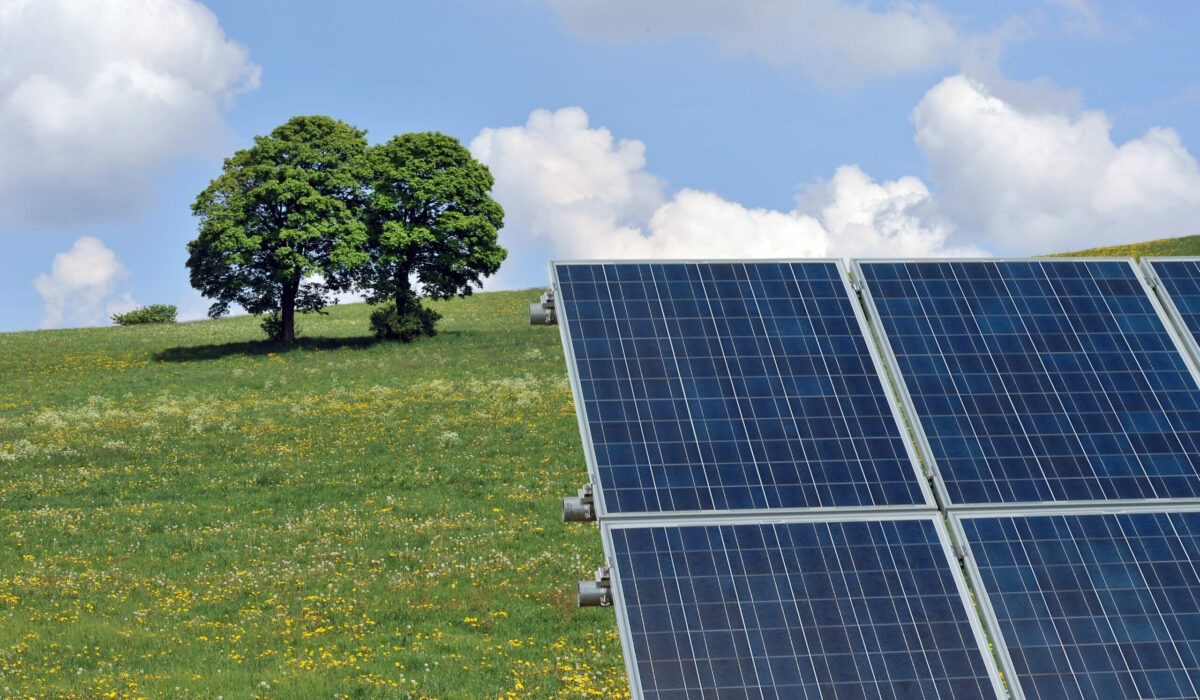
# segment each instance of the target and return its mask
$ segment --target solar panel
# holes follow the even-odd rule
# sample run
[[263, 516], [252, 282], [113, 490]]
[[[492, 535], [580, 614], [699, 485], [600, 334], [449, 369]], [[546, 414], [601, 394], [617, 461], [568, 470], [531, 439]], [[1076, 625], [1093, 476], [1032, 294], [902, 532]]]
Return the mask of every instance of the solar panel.
[[884, 515], [815, 521], [801, 517], [722, 524], [651, 523], [604, 525], [605, 538], [610, 540], [613, 585], [633, 696], [657, 700], [692, 698], [964, 698], [1003, 697], [1003, 687], [987, 657], [987, 646], [937, 514], [889, 517]]
[[1170, 511], [996, 514], [958, 516], [953, 519], [969, 549], [967, 564], [997, 635], [1002, 664], [1027, 698], [1200, 698], [1200, 511]]
[[893, 359], [906, 405], [919, 423], [918, 440], [951, 504], [1194, 498], [1200, 495], [1200, 387], [1174, 336], [1130, 260], [1045, 259], [997, 261], [877, 261], [856, 263], [882, 339]]
[[890, 505], [929, 506], [933, 501], [908, 444], [901, 437], [898, 409], [885, 387], [881, 368], [839, 261], [781, 262], [553, 263], [558, 314], [590, 466], [597, 479], [600, 514]]
[[1150, 278], [1157, 282], [1156, 290], [1168, 312], [1185, 338], [1189, 350], [1195, 359], [1200, 363], [1200, 258], [1143, 258], [1142, 263]]

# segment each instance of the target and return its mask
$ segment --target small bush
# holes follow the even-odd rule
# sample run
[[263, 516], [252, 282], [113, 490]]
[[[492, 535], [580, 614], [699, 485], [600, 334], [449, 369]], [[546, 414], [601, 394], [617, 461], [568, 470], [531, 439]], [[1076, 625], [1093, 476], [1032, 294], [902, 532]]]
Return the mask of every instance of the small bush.
[[370, 327], [378, 339], [398, 340], [407, 343], [423, 336], [432, 336], [436, 334], [435, 325], [442, 315], [431, 309], [426, 309], [415, 300], [409, 303], [405, 313], [401, 316], [392, 304], [374, 310], [370, 317]]
[[275, 342], [281, 341], [283, 337], [284, 326], [280, 312], [272, 312], [263, 316], [260, 326], [270, 341]]
[[115, 313], [110, 317], [116, 325], [130, 325], [160, 323], [176, 323], [177, 309], [176, 305], [158, 304], [138, 308], [123, 314]]

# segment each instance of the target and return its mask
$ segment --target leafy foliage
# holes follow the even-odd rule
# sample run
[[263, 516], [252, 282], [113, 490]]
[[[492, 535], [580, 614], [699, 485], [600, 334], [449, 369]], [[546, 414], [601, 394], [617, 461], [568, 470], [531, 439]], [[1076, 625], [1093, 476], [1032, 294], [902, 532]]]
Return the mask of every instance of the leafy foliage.
[[[503, 224], [503, 209], [489, 195], [495, 180], [486, 166], [475, 160], [455, 138], [436, 132], [405, 134], [370, 149], [371, 174], [366, 215], [369, 230], [368, 261], [356, 272], [356, 285], [366, 291], [368, 301], [375, 303], [391, 300], [396, 306], [396, 319], [408, 318], [408, 307], [417, 298], [411, 283], [415, 279], [423, 295], [436, 299], [470, 294], [483, 277], [495, 273], [508, 253], [498, 243], [498, 230]], [[424, 323], [426, 318], [418, 311], [411, 317]]]
[[272, 312], [261, 316], [260, 327], [269, 340], [273, 342], [279, 342], [283, 340], [284, 336], [284, 326], [280, 312]]
[[366, 225], [360, 220], [361, 184], [368, 172], [366, 132], [325, 116], [296, 116], [264, 137], [258, 136], [253, 147], [238, 151], [224, 163], [223, 173], [198, 196], [191, 210], [200, 220], [198, 238], [188, 243], [191, 284], [206, 296], [216, 300], [208, 312], [214, 318], [225, 314], [234, 303], [253, 314], [277, 313], [281, 326], [277, 339], [288, 342], [295, 340], [294, 312], [319, 311], [332, 301], [332, 293], [345, 289], [343, 271], [359, 268], [365, 261]]
[[411, 299], [404, 307], [404, 312], [398, 311], [396, 305], [388, 304], [374, 310], [370, 317], [370, 327], [378, 339], [397, 340], [407, 343], [423, 336], [432, 336], [436, 334], [435, 324], [442, 316], [432, 309], [423, 307], [418, 299]]
[[177, 309], [176, 305], [153, 304], [148, 306], [135, 309], [125, 313], [115, 313], [110, 317], [115, 325], [132, 325], [156, 323], [175, 323], [177, 316]]

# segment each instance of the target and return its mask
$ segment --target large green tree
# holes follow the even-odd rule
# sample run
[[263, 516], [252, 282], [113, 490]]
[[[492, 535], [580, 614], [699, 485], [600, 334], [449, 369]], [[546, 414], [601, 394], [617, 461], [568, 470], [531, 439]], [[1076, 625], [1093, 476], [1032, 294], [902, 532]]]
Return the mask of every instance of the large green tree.
[[432, 332], [432, 320], [421, 311], [418, 292], [434, 299], [469, 294], [482, 278], [496, 272], [508, 253], [498, 244], [497, 233], [503, 222], [503, 208], [489, 196], [494, 180], [487, 166], [477, 161], [455, 138], [436, 132], [406, 134], [370, 148], [371, 174], [366, 214], [369, 231], [369, 259], [358, 271], [356, 281], [371, 303], [394, 303], [394, 317], [402, 324], [414, 315], [428, 320], [428, 332]]
[[212, 318], [225, 314], [235, 302], [251, 314], [272, 314], [264, 326], [276, 341], [295, 341], [295, 312], [319, 311], [332, 301], [331, 293], [347, 288], [351, 281], [350, 273], [366, 262], [367, 227], [361, 216], [364, 199], [362, 186], [370, 172], [365, 131], [325, 116], [296, 116], [267, 135], [255, 137], [254, 145], [225, 160], [222, 174], [199, 194], [191, 210], [200, 219], [199, 236], [188, 244], [191, 284], [204, 295], [216, 300], [208, 312]]

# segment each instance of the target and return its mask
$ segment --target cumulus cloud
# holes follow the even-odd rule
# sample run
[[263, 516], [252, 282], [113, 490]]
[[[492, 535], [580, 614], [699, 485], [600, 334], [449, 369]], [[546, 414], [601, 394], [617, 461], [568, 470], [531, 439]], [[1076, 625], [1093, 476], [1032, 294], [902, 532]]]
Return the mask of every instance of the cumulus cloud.
[[880, 11], [872, 10], [867, 3], [849, 3], [838, 0], [662, 0], [548, 0], [558, 11], [569, 28], [579, 35], [605, 40], [630, 40], [694, 35], [709, 38], [729, 53], [747, 53], [777, 65], [796, 65], [818, 81], [853, 80], [928, 69], [954, 60], [965, 43], [946, 15], [929, 4], [895, 3]]
[[972, 246], [953, 246], [949, 240], [950, 228], [930, 209], [931, 193], [917, 177], [877, 183], [857, 166], [842, 166], [829, 181], [808, 186], [792, 211], [749, 208], [711, 192], [683, 189], [667, 198], [665, 182], [645, 170], [645, 144], [635, 140], [616, 140], [605, 127], [591, 128], [585, 110], [572, 106], [555, 111], [535, 110], [523, 126], [484, 129], [469, 145], [474, 156], [490, 166], [496, 179], [495, 194], [506, 210], [506, 223], [500, 238], [510, 251], [510, 260], [495, 285], [512, 286], [544, 279], [543, 263], [548, 258], [705, 258], [934, 255], [981, 254]]
[[54, 256], [50, 272], [41, 274], [32, 283], [44, 300], [44, 311], [40, 328], [56, 328], [64, 325], [91, 326], [104, 324], [112, 314], [127, 311], [137, 306], [128, 292], [120, 293], [117, 288], [118, 282], [128, 276], [128, 271], [115, 253], [96, 238], [85, 235], [76, 241], [69, 251]]
[[214, 154], [227, 137], [221, 106], [238, 92], [257, 88], [260, 69], [249, 61], [246, 49], [226, 38], [213, 13], [194, 0], [8, 0], [0, 5], [0, 170], [0, 214], [9, 224], [52, 225], [126, 216], [154, 194], [147, 170], [165, 158]]
[[978, 82], [960, 75], [945, 79], [927, 93], [913, 113], [917, 144], [928, 160], [937, 190], [936, 207], [959, 231], [971, 231], [982, 245], [998, 252], [1033, 254], [1192, 234], [1200, 213], [1200, 169], [1173, 129], [1157, 127], [1119, 146], [1112, 141], [1110, 120], [1100, 111], [1051, 111], [1022, 108], [995, 95]]
[[1197, 233], [1200, 219], [1200, 167], [1173, 129], [1158, 127], [1122, 144], [1113, 143], [1110, 120], [1103, 113], [1070, 107], [1070, 101], [1006, 99], [961, 74], [943, 80], [926, 94], [913, 112], [916, 142], [929, 162], [932, 186], [913, 176], [878, 182], [856, 165], [840, 166], [829, 180], [803, 184], [795, 207], [787, 211], [749, 208], [711, 192], [683, 189], [669, 196], [667, 183], [645, 170], [645, 143], [629, 139], [618, 140], [604, 127], [591, 127], [583, 109], [536, 110], [523, 126], [484, 129], [471, 143], [472, 154], [490, 166], [496, 178], [495, 194], [508, 213], [500, 239], [512, 252], [493, 288], [543, 282], [546, 258], [723, 258], [839, 256], [850, 257], [914, 257], [1041, 254]]

